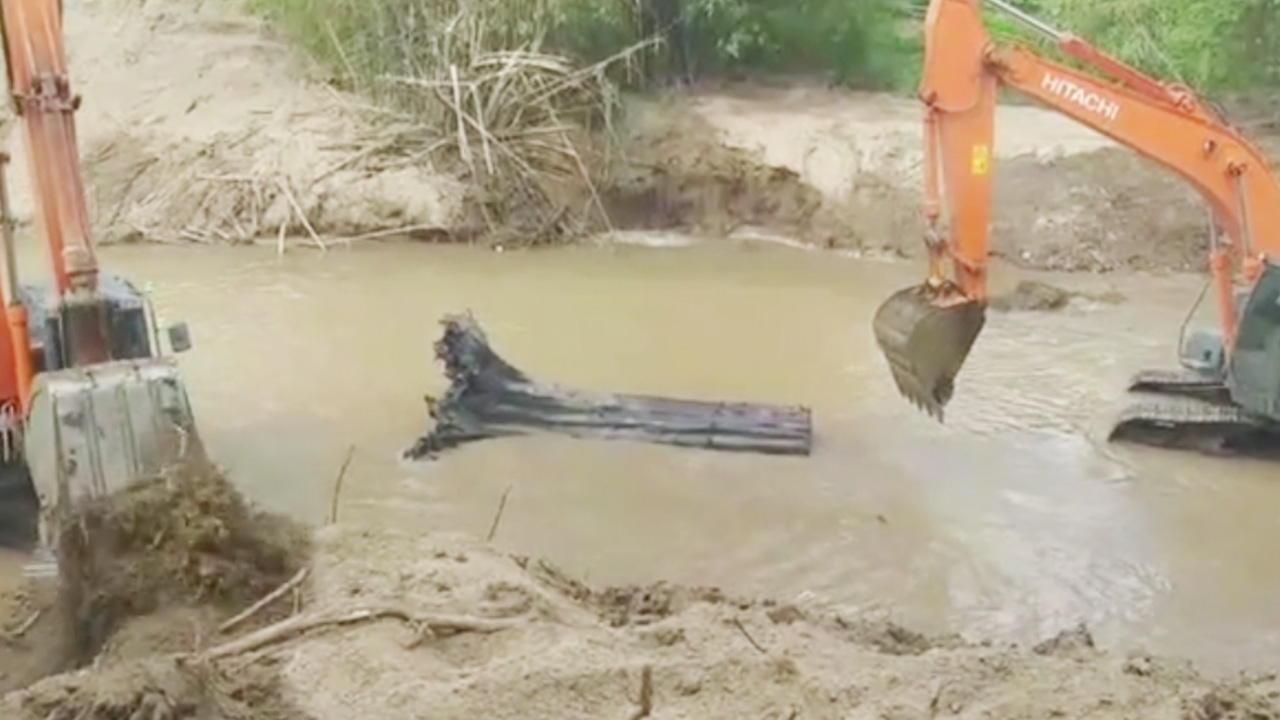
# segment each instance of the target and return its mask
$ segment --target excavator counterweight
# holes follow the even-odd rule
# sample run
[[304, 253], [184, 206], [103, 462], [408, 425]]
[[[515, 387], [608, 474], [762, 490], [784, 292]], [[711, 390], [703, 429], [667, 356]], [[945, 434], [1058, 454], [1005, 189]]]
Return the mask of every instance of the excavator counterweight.
[[[1208, 267], [1217, 307], [1217, 328], [1192, 332], [1180, 349], [1181, 372], [1140, 372], [1128, 390], [1147, 396], [1124, 410], [1108, 439], [1211, 452], [1280, 455], [1280, 227], [1280, 186], [1264, 154], [1188, 88], [1155, 80], [1071, 34], [1054, 29], [1003, 0], [930, 0], [924, 24], [924, 64], [919, 94], [924, 110], [924, 209], [928, 271], [925, 282], [893, 293], [877, 311], [872, 328], [899, 391], [940, 422], [955, 390], [956, 379], [985, 322], [996, 92], [1002, 85], [1075, 120], [1180, 176], [1205, 199], [1211, 214]], [[1046, 59], [1025, 44], [997, 44], [986, 31], [983, 7], [992, 7], [1051, 40], [1064, 55], [1092, 69], [1096, 74]]]

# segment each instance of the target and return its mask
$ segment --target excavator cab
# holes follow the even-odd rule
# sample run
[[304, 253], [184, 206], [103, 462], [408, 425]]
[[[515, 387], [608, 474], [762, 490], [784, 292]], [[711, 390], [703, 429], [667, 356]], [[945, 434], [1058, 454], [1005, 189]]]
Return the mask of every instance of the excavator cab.
[[1238, 324], [1235, 345], [1230, 355], [1227, 384], [1233, 401], [1247, 412], [1275, 421], [1280, 420], [1280, 264], [1270, 261], [1264, 263], [1262, 271], [1243, 305]]

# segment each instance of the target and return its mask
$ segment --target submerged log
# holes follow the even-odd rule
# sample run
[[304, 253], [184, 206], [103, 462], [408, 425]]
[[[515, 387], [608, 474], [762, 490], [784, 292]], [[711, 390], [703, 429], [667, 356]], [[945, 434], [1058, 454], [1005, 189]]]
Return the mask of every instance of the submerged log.
[[441, 398], [425, 398], [433, 427], [403, 454], [409, 460], [429, 458], [444, 450], [483, 439], [550, 431], [580, 438], [627, 440], [729, 451], [808, 456], [811, 446], [811, 414], [809, 408], [677, 399], [653, 396], [586, 393], [536, 381], [496, 354], [473, 316], [466, 314], [443, 317], [444, 333], [434, 346], [436, 356], [444, 365], [449, 387]]

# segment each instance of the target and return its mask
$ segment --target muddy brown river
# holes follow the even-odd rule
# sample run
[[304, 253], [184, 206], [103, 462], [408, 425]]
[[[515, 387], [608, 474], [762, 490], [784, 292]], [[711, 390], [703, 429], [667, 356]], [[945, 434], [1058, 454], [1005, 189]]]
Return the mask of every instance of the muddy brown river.
[[[1200, 284], [1192, 277], [1047, 277], [1065, 287], [1120, 290], [1130, 299], [1121, 305], [1080, 306], [1055, 314], [993, 314], [962, 378], [945, 427], [928, 419], [897, 396], [870, 334], [870, 315], [884, 294], [917, 277], [918, 265], [864, 261], [782, 248], [587, 248], [530, 254], [407, 245], [368, 245], [326, 253], [163, 247], [112, 248], [102, 254], [110, 268], [153, 286], [162, 319], [187, 319], [197, 345], [182, 361], [203, 432], [216, 456], [255, 499], [318, 523], [328, 513], [333, 479], [350, 444], [357, 448], [342, 494], [342, 517], [406, 528], [451, 529], [484, 536], [504, 488], [513, 487], [495, 541], [506, 549], [546, 557], [596, 583], [670, 580], [881, 612], [914, 627], [1013, 641], [1032, 641], [1084, 619], [1102, 643], [1191, 657], [1211, 670], [1270, 663], [1280, 652], [1280, 477], [1273, 466], [1106, 445], [1100, 440], [1131, 371], [1173, 363], [1177, 330]], [[478, 443], [427, 464], [405, 466], [396, 457], [424, 428], [423, 394], [443, 387], [430, 350], [442, 313], [473, 309], [502, 354], [536, 376], [583, 388], [806, 404], [815, 408], [816, 448], [810, 459], [744, 456], [637, 445], [535, 437]], [[1000, 268], [998, 284], [1008, 286], [1027, 274]]]

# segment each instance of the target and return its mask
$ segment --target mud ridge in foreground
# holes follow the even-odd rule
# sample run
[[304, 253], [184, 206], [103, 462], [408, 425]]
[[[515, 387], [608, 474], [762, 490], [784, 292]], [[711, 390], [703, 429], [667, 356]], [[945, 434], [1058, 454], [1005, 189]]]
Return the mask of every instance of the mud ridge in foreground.
[[[717, 589], [666, 585], [595, 589], [541, 560], [509, 556], [466, 536], [429, 533], [414, 534], [339, 525], [319, 529], [307, 543], [292, 523], [251, 509], [220, 474], [207, 469], [136, 488], [93, 511], [98, 542], [81, 595], [101, 598], [112, 619], [88, 669], [34, 679], [17, 677], [40, 658], [57, 657], [67, 617], [83, 623], [84, 614], [51, 615], [19, 629], [10, 621], [0, 655], [5, 690], [0, 709], [4, 718], [86, 720], [207, 718], [280, 720], [399, 719], [427, 711], [435, 718], [701, 717], [706, 718], [933, 718], [937, 717], [1270, 718], [1280, 716], [1274, 676], [1213, 683], [1185, 664], [1140, 655], [1119, 656], [1097, 649], [1085, 628], [1072, 629], [1029, 650], [925, 636], [894, 625], [768, 601], [730, 598]], [[47, 589], [29, 588], [1, 599], [15, 620], [49, 599]], [[228, 618], [268, 593], [279, 599], [228, 627]], [[50, 673], [84, 664], [65, 654], [43, 670]], [[271, 594], [277, 583], [295, 590]]]

